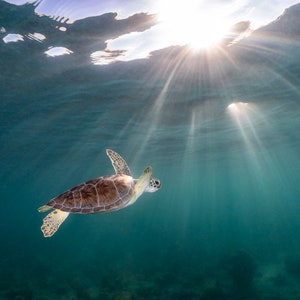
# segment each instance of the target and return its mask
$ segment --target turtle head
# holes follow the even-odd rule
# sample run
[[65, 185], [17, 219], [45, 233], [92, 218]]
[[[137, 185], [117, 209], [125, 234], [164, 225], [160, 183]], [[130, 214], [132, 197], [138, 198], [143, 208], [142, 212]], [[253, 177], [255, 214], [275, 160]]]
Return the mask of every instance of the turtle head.
[[150, 180], [149, 184], [146, 188], [145, 191], [148, 192], [155, 192], [161, 188], [161, 183], [159, 179], [155, 178], [150, 178]]

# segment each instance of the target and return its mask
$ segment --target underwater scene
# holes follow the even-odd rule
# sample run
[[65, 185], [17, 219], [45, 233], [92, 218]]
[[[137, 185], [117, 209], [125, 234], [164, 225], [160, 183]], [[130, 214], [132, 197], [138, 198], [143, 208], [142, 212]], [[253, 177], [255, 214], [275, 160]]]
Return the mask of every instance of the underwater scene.
[[[0, 1], [0, 192], [1, 198], [0, 299], [36, 300], [59, 299], [74, 300], [83, 299], [120, 300], [158, 299], [219, 300], [300, 300], [300, 4], [294, 1], [183, 1], [174, 1], [171, 7], [166, 1], [74, 1]], [[62, 197], [48, 201], [67, 191]]]

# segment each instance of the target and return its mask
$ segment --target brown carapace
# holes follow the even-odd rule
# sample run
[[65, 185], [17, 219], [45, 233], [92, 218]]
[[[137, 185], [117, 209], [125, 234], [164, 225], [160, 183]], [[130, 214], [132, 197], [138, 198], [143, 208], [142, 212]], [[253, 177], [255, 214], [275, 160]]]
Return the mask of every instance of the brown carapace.
[[131, 176], [116, 174], [118, 175], [104, 176], [88, 181], [73, 188], [50, 200], [46, 205], [59, 210], [66, 212], [83, 214], [96, 213], [120, 209], [128, 203], [133, 194], [136, 181]]

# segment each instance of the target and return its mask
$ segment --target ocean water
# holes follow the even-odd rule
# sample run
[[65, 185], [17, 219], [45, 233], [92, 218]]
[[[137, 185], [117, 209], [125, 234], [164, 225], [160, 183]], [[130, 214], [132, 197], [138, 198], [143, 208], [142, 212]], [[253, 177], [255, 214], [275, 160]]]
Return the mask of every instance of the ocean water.
[[[300, 175], [300, 66], [300, 46], [297, 39], [276, 37], [268, 33], [263, 39], [255, 35], [237, 45], [212, 51], [189, 52], [185, 47], [172, 47], [155, 52], [150, 58], [101, 66], [91, 64], [87, 55], [77, 54], [54, 57], [45, 57], [43, 43], [29, 41], [0, 44], [0, 92], [0, 192], [1, 196], [0, 299], [112, 299], [116, 300], [145, 299], [227, 299], [300, 300]], [[133, 206], [110, 214], [71, 215], [52, 238], [44, 238], [40, 229], [44, 215], [36, 209], [58, 194], [86, 180], [113, 173], [113, 169], [104, 150], [108, 148], [115, 150], [125, 158], [136, 179], [149, 164], [153, 167], [153, 175], [161, 180], [163, 188], [155, 193], [144, 193]], [[10, 5], [2, 3], [1, 19], [6, 29], [15, 28], [16, 18], [8, 19], [8, 12], [15, 13]], [[26, 5], [17, 11], [19, 19], [33, 20], [37, 18]]]

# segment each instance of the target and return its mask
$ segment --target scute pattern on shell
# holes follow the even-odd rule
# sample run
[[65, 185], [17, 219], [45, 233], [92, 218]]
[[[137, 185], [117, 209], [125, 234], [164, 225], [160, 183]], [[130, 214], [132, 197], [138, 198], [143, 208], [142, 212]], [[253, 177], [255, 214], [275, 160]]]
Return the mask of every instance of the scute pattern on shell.
[[105, 176], [90, 180], [71, 189], [50, 200], [47, 205], [60, 210], [72, 213], [86, 214], [117, 210], [125, 206], [131, 198], [134, 190], [134, 186], [136, 181], [132, 179], [132, 177], [125, 175], [113, 175], [109, 176]]

